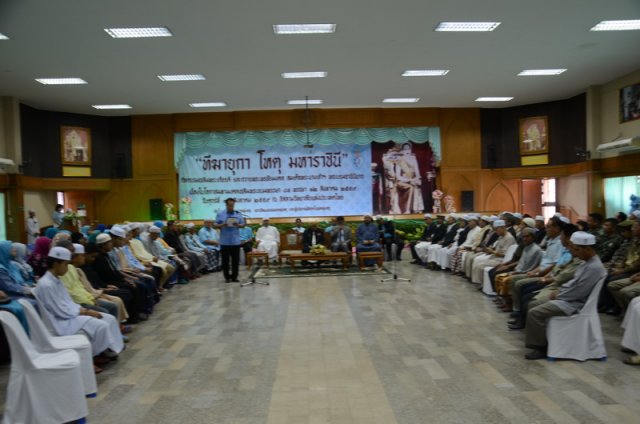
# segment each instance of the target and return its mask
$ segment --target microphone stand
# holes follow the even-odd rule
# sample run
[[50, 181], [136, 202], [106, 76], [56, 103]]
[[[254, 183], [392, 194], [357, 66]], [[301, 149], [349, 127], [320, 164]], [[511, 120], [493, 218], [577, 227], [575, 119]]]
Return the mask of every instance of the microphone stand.
[[412, 280], [405, 278], [399, 278], [396, 269], [396, 254], [398, 247], [397, 243], [393, 243], [392, 246], [392, 256], [390, 259], [392, 263], [392, 277], [384, 279], [383, 278], [380, 282], [382, 283], [390, 281], [405, 281], [409, 282]]

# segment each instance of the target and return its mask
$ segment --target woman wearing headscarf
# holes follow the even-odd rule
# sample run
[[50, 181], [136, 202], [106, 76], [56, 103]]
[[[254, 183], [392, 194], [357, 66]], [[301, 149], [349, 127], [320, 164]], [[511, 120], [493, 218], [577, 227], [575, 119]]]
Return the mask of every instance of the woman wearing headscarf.
[[16, 252], [10, 241], [2, 241], [0, 244], [0, 308], [8, 311], [15, 315], [28, 333], [29, 329], [23, 307], [16, 300], [21, 298], [26, 299], [36, 307], [36, 303], [32, 296], [30, 285], [23, 278], [20, 270], [16, 263], [12, 260]]
[[45, 230], [44, 236], [52, 240], [57, 233], [58, 231], [58, 229], [54, 227], [51, 227]]
[[12, 246], [16, 253], [12, 260], [19, 269], [21, 273], [24, 280], [31, 286], [35, 281], [33, 269], [26, 261], [27, 259], [27, 248], [25, 244], [19, 243], [13, 243]]
[[46, 273], [47, 269], [47, 259], [49, 251], [51, 244], [51, 240], [47, 237], [37, 237], [35, 245], [34, 250], [30, 256], [28, 257], [27, 262], [33, 269], [34, 274], [36, 278], [39, 278]]

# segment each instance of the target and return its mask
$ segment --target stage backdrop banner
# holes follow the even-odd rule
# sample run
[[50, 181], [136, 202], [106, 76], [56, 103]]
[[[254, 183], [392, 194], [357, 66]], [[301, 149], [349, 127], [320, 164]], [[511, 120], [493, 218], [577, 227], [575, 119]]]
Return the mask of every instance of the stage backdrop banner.
[[[373, 212], [410, 213], [422, 210], [421, 195], [435, 174], [431, 169], [440, 161], [440, 133], [437, 127], [412, 127], [408, 128], [372, 128], [289, 130], [198, 132], [178, 133], [174, 135], [174, 162], [179, 175], [180, 219], [202, 219], [213, 216], [224, 207], [223, 200], [231, 196], [237, 200], [236, 208], [251, 218], [272, 217], [361, 215]], [[429, 209], [429, 200], [425, 199], [424, 210]], [[420, 154], [425, 149], [431, 156]], [[415, 155], [410, 147], [415, 145]]]
[[[209, 148], [202, 152], [188, 151], [182, 159], [179, 169], [181, 208], [181, 219], [201, 219], [214, 216], [223, 206], [224, 199], [231, 197], [237, 199], [236, 208], [251, 218], [294, 216], [319, 216], [356, 215], [370, 213], [372, 201], [370, 164], [372, 159], [370, 145], [316, 146], [312, 147], [275, 145], [252, 149], [242, 146], [219, 148]], [[184, 198], [190, 198], [190, 217], [185, 217]]]

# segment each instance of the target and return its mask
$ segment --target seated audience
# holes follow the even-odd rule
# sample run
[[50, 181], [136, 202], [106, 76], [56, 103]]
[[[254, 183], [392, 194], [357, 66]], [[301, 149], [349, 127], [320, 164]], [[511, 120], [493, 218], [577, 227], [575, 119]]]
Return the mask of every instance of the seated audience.
[[446, 219], [445, 225], [446, 227], [446, 231], [443, 237], [437, 241], [433, 239], [431, 244], [426, 248], [426, 256], [420, 258], [426, 265], [426, 266], [432, 269], [438, 269], [436, 262], [438, 253], [441, 249], [450, 247], [453, 243], [460, 226], [457, 220], [457, 215], [451, 213]]
[[622, 351], [632, 355], [622, 361], [626, 364], [636, 366], [640, 365], [640, 297], [633, 300], [630, 304], [625, 315], [622, 325], [624, 329], [624, 333], [621, 344], [623, 348]]
[[624, 258], [614, 265], [609, 269], [607, 278], [601, 292], [599, 302], [599, 310], [613, 315], [618, 315], [620, 311], [611, 294], [607, 287], [614, 281], [627, 279], [633, 276], [635, 273], [640, 272], [640, 221], [634, 221], [631, 227], [631, 232], [632, 238], [629, 243]]
[[114, 317], [82, 307], [72, 301], [60, 278], [67, 272], [68, 265], [71, 259], [71, 252], [63, 247], [53, 247], [49, 253], [48, 260], [48, 271], [39, 281], [35, 293], [41, 307], [41, 312], [47, 315], [56, 334], [60, 336], [82, 333], [86, 335], [92, 344], [93, 357], [103, 354], [108, 357], [116, 357], [124, 348], [123, 341], [119, 326]]
[[600, 234], [596, 235], [597, 245], [597, 252], [603, 264], [609, 262], [618, 248], [619, 248], [623, 241], [623, 237], [618, 233], [617, 229], [618, 221], [614, 218], [607, 218], [602, 225], [602, 230]]
[[299, 218], [298, 217], [295, 221], [295, 226], [291, 228], [296, 232], [300, 234], [303, 234], [305, 230], [305, 227], [302, 226], [302, 220]]
[[570, 239], [571, 235], [578, 230], [574, 224], [568, 224], [563, 227], [560, 238], [564, 249], [559, 260], [555, 264], [551, 271], [542, 277], [536, 276], [519, 280], [512, 288], [513, 310], [511, 317], [516, 319], [509, 322], [509, 328], [513, 330], [521, 329], [525, 327], [527, 310], [532, 307], [537, 306], [547, 301], [551, 291], [556, 291], [563, 284], [572, 279], [576, 269], [583, 261], [573, 255]]
[[204, 269], [206, 265], [205, 261], [200, 259], [196, 253], [188, 251], [180, 240], [179, 228], [174, 221], [168, 221], [165, 233], [163, 239], [169, 248], [170, 247], [179, 258], [189, 263], [191, 272], [195, 275]]
[[17, 266], [20, 271], [23, 278], [28, 284], [33, 285], [35, 282], [35, 278], [34, 274], [33, 269], [27, 262], [27, 246], [22, 243], [17, 243], [13, 242], [12, 246], [15, 251], [15, 254], [12, 259], [13, 263]]
[[316, 222], [312, 222], [309, 227], [304, 231], [302, 239], [302, 253], [308, 253], [314, 245], [324, 245], [324, 234], [323, 230], [319, 228]]
[[496, 220], [493, 224], [494, 229], [498, 236], [496, 242], [490, 247], [485, 247], [484, 252], [487, 256], [483, 257], [477, 257], [473, 260], [471, 276], [471, 281], [478, 284], [482, 283], [484, 276], [484, 267], [494, 267], [501, 263], [508, 248], [512, 245], [516, 244], [516, 241], [512, 234], [507, 230], [505, 220]]
[[256, 251], [267, 252], [269, 261], [277, 262], [279, 250], [280, 234], [278, 230], [275, 226], [271, 226], [268, 218], [262, 219], [262, 226], [257, 230], [255, 238], [257, 242]]
[[190, 223], [185, 226], [186, 232], [179, 237], [186, 249], [197, 254], [203, 259], [206, 264], [205, 270], [208, 272], [213, 272], [220, 269], [219, 258], [218, 252], [211, 249], [206, 245], [200, 242], [199, 236], [197, 234], [195, 224]]
[[28, 257], [27, 262], [33, 269], [34, 277], [37, 279], [46, 273], [47, 269], [47, 258], [51, 243], [51, 239], [47, 237], [38, 237], [36, 240], [34, 249], [30, 256]]
[[333, 228], [331, 235], [331, 252], [343, 252], [351, 254], [352, 245], [351, 247], [352, 233], [351, 228], [345, 224], [344, 217], [340, 216], [336, 218], [336, 224]]
[[[356, 252], [378, 252], [382, 250], [378, 242], [379, 238], [378, 228], [373, 223], [373, 218], [369, 215], [365, 215], [363, 223], [359, 225], [356, 231]], [[364, 265], [371, 266], [377, 263], [372, 259], [368, 259]]]
[[465, 275], [462, 271], [464, 256], [468, 253], [473, 251], [478, 248], [486, 235], [491, 228], [488, 224], [490, 223], [489, 217], [485, 215], [479, 218], [474, 216], [472, 221], [476, 223], [474, 227], [468, 233], [465, 241], [460, 245], [458, 247], [450, 262], [450, 270], [456, 275]]
[[245, 255], [253, 250], [254, 242], [255, 241], [253, 231], [250, 226], [246, 225], [246, 226], [240, 228], [239, 231], [240, 245], [245, 254]]
[[525, 355], [526, 359], [533, 360], [545, 358], [547, 345], [546, 326], [549, 319], [555, 316], [568, 316], [580, 311], [597, 283], [606, 276], [606, 272], [595, 250], [596, 237], [589, 233], [579, 231], [573, 233], [570, 240], [573, 246], [573, 254], [585, 262], [577, 268], [573, 279], [562, 285], [557, 292], [550, 292], [549, 301], [529, 309], [527, 316], [526, 336], [525, 345], [532, 350]]
[[22, 299], [26, 299], [35, 305], [32, 299], [32, 290], [33, 282], [24, 279], [20, 269], [13, 259], [15, 251], [10, 241], [0, 241], [0, 290], [14, 300]]
[[[159, 268], [161, 275], [159, 286], [163, 288], [175, 281], [176, 275], [176, 270], [174, 264], [168, 261], [163, 260], [153, 255], [146, 249], [144, 244], [141, 240], [140, 230], [142, 225], [135, 223], [129, 225], [130, 230], [127, 239], [127, 243], [133, 254], [145, 267], [155, 267]], [[145, 237], [148, 239], [148, 232]]]
[[420, 259], [416, 252], [416, 245], [421, 242], [429, 242], [436, 226], [431, 214], [424, 214], [424, 225], [422, 234], [419, 240], [411, 242], [409, 246], [411, 251], [412, 259], [411, 264], [417, 264], [424, 265]]

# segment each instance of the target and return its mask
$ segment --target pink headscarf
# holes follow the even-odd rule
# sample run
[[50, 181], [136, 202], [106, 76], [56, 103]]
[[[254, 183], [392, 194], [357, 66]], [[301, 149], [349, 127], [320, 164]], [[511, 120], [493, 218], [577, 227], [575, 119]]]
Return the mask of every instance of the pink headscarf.
[[32, 255], [36, 256], [45, 257], [48, 255], [50, 248], [51, 243], [51, 239], [44, 237], [38, 237], [35, 242], [35, 246]]

